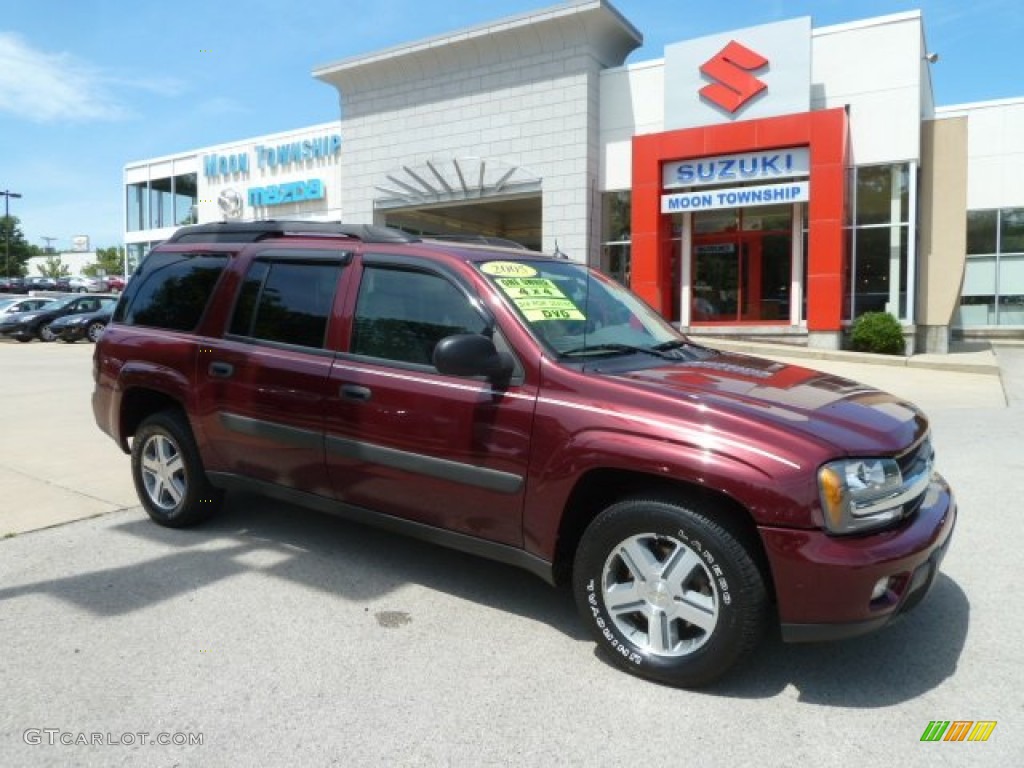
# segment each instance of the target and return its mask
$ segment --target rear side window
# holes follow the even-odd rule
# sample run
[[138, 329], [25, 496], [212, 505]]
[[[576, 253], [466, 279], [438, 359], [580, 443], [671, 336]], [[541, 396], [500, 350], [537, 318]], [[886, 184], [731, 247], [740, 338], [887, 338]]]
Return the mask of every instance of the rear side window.
[[227, 255], [163, 252], [154, 252], [147, 257], [129, 283], [125, 294], [115, 313], [114, 321], [126, 324], [185, 331], [191, 331], [198, 325], [216, 284], [228, 261]]
[[325, 346], [327, 326], [342, 270], [340, 261], [260, 261], [252, 264], [241, 288], [229, 330], [232, 335], [320, 349]]

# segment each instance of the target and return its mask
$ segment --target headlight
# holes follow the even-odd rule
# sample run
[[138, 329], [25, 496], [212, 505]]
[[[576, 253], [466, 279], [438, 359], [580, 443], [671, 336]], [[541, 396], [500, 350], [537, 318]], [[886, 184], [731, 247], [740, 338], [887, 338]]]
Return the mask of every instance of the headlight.
[[916, 477], [912, 487], [905, 487], [901, 472], [895, 460], [884, 458], [850, 459], [832, 462], [821, 467], [818, 474], [819, 487], [826, 526], [833, 533], [854, 533], [884, 526], [902, 517], [905, 503], [912, 497], [911, 491], [918, 491]]

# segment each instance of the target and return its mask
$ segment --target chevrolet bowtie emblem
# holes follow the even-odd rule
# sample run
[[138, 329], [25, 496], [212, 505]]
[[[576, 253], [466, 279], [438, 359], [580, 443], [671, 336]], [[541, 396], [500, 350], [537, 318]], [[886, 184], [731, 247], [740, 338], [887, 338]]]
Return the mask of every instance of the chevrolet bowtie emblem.
[[768, 65], [768, 59], [734, 41], [730, 41], [725, 47], [702, 65], [699, 71], [713, 82], [699, 90], [700, 95], [714, 104], [730, 112], [734, 113], [756, 95], [767, 88], [766, 84], [750, 74]]

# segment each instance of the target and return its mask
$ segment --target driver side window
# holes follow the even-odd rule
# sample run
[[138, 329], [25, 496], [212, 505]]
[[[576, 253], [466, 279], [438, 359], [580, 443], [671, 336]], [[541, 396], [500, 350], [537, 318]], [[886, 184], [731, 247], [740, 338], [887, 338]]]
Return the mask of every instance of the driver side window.
[[433, 348], [444, 337], [455, 334], [480, 334], [486, 329], [485, 321], [469, 302], [464, 293], [446, 278], [430, 272], [387, 267], [369, 266], [364, 268], [358, 296], [350, 352], [354, 354], [432, 367]]

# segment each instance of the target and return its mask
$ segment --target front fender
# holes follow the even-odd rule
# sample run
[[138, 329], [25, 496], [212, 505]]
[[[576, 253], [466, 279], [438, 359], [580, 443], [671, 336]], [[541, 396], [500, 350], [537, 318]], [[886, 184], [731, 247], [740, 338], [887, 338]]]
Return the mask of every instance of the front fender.
[[524, 541], [528, 551], [553, 561], [561, 520], [574, 489], [590, 473], [606, 470], [650, 477], [653, 485], [675, 484], [703, 489], [727, 496], [749, 511], [755, 523], [794, 527], [813, 527], [812, 511], [817, 501], [817, 491], [813, 481], [814, 471], [782, 457], [757, 450], [741, 450], [744, 446], [731, 440], [704, 441], [703, 446], [694, 440], [680, 442], [602, 429], [588, 429], [569, 436], [559, 445], [535, 451], [530, 473], [524, 512]]

